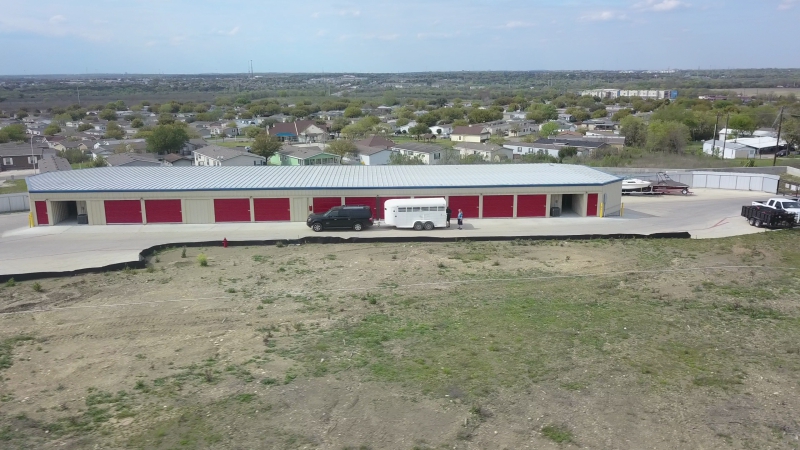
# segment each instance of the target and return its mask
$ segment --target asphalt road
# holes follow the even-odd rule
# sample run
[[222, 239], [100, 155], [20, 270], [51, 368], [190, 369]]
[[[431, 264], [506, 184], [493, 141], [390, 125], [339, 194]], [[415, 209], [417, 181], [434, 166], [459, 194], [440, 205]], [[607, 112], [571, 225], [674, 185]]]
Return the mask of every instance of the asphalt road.
[[400, 230], [380, 225], [361, 232], [337, 231], [314, 233], [303, 223], [264, 223], [188, 225], [156, 225], [62, 226], [28, 228], [27, 213], [0, 215], [0, 275], [49, 271], [65, 271], [135, 260], [141, 250], [158, 244], [223, 240], [297, 239], [306, 236], [330, 235], [368, 237], [421, 235], [440, 236], [519, 236], [629, 233], [646, 234], [661, 232], [690, 232], [694, 238], [716, 238], [764, 231], [749, 226], [739, 215], [741, 206], [757, 199], [770, 198], [769, 194], [753, 192], [712, 190], [697, 190], [693, 196], [623, 196], [624, 212], [622, 217], [591, 218], [567, 217], [543, 219], [497, 219], [467, 220], [463, 231], [452, 228], [427, 231]]

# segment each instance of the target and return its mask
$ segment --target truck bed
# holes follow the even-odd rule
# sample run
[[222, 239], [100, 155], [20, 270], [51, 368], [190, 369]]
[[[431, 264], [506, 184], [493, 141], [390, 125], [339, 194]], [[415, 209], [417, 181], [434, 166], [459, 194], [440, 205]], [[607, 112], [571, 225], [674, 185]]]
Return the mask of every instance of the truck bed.
[[747, 219], [751, 226], [771, 228], [793, 228], [797, 222], [794, 214], [779, 210], [763, 205], [746, 205], [742, 207], [741, 215]]

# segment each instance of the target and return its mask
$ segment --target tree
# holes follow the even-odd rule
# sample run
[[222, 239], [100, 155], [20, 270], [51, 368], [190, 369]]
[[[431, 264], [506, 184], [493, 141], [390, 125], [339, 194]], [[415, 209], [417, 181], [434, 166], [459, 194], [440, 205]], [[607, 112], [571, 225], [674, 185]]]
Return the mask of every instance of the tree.
[[164, 113], [159, 115], [158, 122], [159, 125], [166, 125], [175, 123], [175, 119], [172, 114]]
[[78, 126], [77, 131], [81, 132], [89, 130], [94, 128], [95, 127], [91, 124], [86, 123], [82, 123]]
[[643, 148], [647, 141], [647, 125], [640, 118], [631, 115], [622, 119], [621, 124], [621, 133], [625, 138], [624, 146], [633, 147]]
[[0, 130], [0, 143], [6, 143], [10, 141], [10, 139], [8, 135], [4, 130]]
[[418, 123], [418, 124], [410, 128], [409, 129], [409, 134], [410, 134], [417, 137], [418, 138], [422, 135], [431, 133], [431, 132], [430, 128], [426, 125], [422, 123]]
[[101, 167], [107, 167], [108, 165], [106, 158], [102, 156], [98, 156], [90, 162], [90, 167], [96, 168]]
[[111, 109], [104, 109], [99, 113], [98, 117], [104, 120], [112, 121], [113, 120], [117, 120], [117, 115], [115, 110]]
[[535, 103], [528, 106], [526, 117], [529, 120], [533, 120], [540, 123], [550, 120], [556, 120], [558, 117], [558, 113], [555, 106], [551, 104]]
[[608, 115], [606, 110], [604, 109], [596, 109], [591, 115], [592, 119], [597, 119], [606, 118]]
[[136, 118], [131, 121], [131, 127], [136, 129], [141, 128], [145, 125], [144, 124], [143, 120], [139, 118]]
[[71, 115], [67, 112], [55, 115], [53, 120], [59, 125], [63, 126], [67, 123], [65, 122], [71, 121], [73, 120]]
[[748, 115], [744, 114], [738, 114], [730, 117], [728, 129], [736, 130], [736, 134], [739, 138], [744, 135], [750, 135], [757, 129], [757, 124], [754, 118]]
[[620, 121], [631, 114], [631, 110], [629, 109], [621, 109], [611, 116], [612, 121], [620, 122], [618, 121]]
[[152, 132], [146, 137], [147, 151], [154, 153], [175, 153], [181, 150], [189, 139], [185, 124], [178, 123], [167, 125], [159, 125], [153, 128]]
[[784, 139], [791, 145], [796, 149], [800, 149], [800, 119], [796, 118], [791, 118], [784, 121], [782, 127], [782, 138]]
[[251, 152], [264, 157], [268, 160], [279, 150], [280, 150], [283, 144], [280, 139], [267, 133], [266, 131], [261, 131], [255, 138], [254, 142], [251, 145]]
[[396, 126], [401, 127], [406, 125], [411, 122], [406, 118], [400, 118], [396, 120]]
[[589, 119], [590, 115], [584, 108], [578, 107], [570, 107], [565, 110], [566, 114], [572, 115], [575, 121], [582, 122]]
[[7, 136], [9, 140], [14, 141], [22, 141], [26, 139], [26, 128], [21, 124], [12, 124], [1, 129]]
[[681, 123], [669, 121], [654, 120], [650, 122], [647, 131], [647, 140], [646, 148], [651, 151], [659, 151], [669, 153], [683, 154], [690, 136], [690, 132], [687, 126]]
[[121, 139], [125, 137], [125, 132], [120, 126], [117, 122], [112, 121], [108, 122], [104, 136], [105, 138], [112, 139]]
[[82, 151], [83, 150], [77, 149], [69, 149], [59, 152], [59, 156], [60, 156], [68, 160], [70, 164], [85, 162], [88, 158], [87, 154]]
[[45, 135], [50, 136], [54, 135], [62, 131], [59, 125], [54, 121], [46, 127], [43, 131]]
[[27, 111], [21, 109], [15, 114], [16, 118], [20, 120], [25, 118], [29, 115]]
[[423, 165], [424, 163], [421, 156], [416, 156], [404, 155], [399, 153], [393, 152], [390, 156], [390, 165]]
[[356, 146], [353, 141], [349, 140], [336, 140], [327, 144], [326, 148], [326, 152], [339, 156], [341, 165], [343, 162], [344, 157], [356, 157], [358, 154], [358, 150]]
[[244, 128], [244, 132], [245, 136], [249, 138], [254, 139], [261, 133], [265, 131], [264, 130], [258, 127], [254, 126], [249, 126]]
[[467, 120], [463, 119], [457, 119], [452, 122], [453, 127], [462, 126], [468, 126], [469, 124], [469, 122]]
[[563, 163], [563, 159], [576, 156], [578, 152], [578, 148], [571, 146], [566, 146], [558, 150], [558, 155], [559, 163]]
[[469, 122], [473, 124], [489, 122], [502, 119], [503, 115], [502, 110], [492, 109], [481, 109], [475, 108], [470, 111], [467, 116], [468, 116]]
[[332, 132], [337, 133], [337, 134], [341, 132], [343, 128], [349, 125], [349, 120], [348, 120], [343, 117], [337, 117], [333, 122], [330, 129]]
[[540, 126], [539, 135], [543, 138], [549, 138], [557, 134], [559, 129], [559, 125], [555, 122], [548, 122]]
[[362, 116], [362, 111], [360, 107], [356, 106], [348, 106], [344, 111], [344, 117], [347, 118], [357, 118]]
[[490, 143], [495, 144], [501, 146], [505, 144], [506, 140], [502, 133], [503, 132], [495, 134], [492, 134], [489, 140]]

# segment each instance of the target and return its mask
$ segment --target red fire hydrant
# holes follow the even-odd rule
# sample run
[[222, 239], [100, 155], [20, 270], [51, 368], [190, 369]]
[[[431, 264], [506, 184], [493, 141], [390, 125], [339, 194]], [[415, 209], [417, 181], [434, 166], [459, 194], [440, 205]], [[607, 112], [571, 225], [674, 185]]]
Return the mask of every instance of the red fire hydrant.
[[228, 242], [226, 238], [223, 238], [222, 244], [224, 249], [228, 247]]

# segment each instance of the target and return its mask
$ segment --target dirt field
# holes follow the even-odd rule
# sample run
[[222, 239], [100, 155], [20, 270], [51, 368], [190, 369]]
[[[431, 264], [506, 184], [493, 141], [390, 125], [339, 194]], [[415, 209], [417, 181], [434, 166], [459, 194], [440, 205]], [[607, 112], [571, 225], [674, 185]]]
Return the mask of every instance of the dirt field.
[[[798, 448], [800, 444], [800, 259], [799, 232], [777, 232], [721, 240], [461, 243], [439, 244], [355, 244], [192, 249], [166, 251], [151, 259], [151, 268], [0, 286], [0, 448], [136, 448], [511, 449], [534, 448], [664, 449], [687, 448]], [[208, 267], [199, 266], [198, 253], [207, 255]]]

